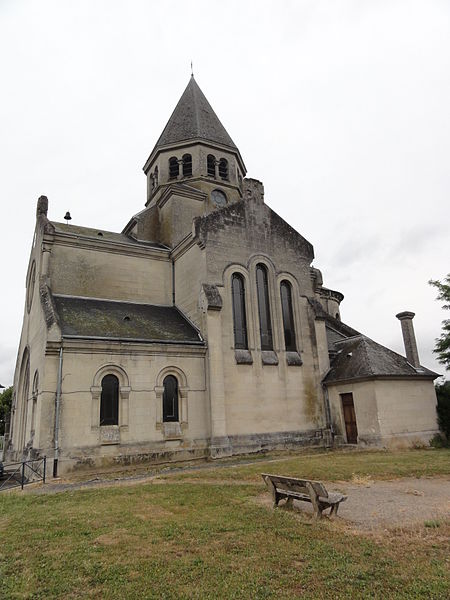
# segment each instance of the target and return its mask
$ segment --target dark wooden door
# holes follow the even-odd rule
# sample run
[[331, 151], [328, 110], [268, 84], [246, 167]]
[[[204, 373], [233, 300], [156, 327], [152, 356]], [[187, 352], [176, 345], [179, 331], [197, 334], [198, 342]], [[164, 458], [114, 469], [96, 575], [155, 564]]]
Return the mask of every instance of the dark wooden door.
[[347, 443], [352, 444], [356, 444], [358, 434], [357, 430], [356, 417], [354, 407], [353, 397], [352, 393], [341, 394], [344, 417], [346, 431]]

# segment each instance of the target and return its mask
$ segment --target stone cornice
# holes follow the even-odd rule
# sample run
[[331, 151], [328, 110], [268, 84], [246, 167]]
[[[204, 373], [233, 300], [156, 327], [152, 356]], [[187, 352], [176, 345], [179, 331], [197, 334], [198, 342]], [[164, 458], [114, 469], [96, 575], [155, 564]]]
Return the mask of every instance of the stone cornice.
[[170, 250], [162, 248], [156, 248], [145, 244], [139, 245], [131, 242], [129, 243], [103, 239], [99, 240], [92, 237], [55, 231], [52, 236], [44, 236], [44, 242], [53, 243], [58, 245], [72, 247], [116, 254], [124, 254], [128, 256], [143, 257], [159, 260], [168, 261]]
[[[207, 351], [205, 343], [192, 344], [192, 345], [176, 343], [171, 344], [165, 343], [152, 343], [148, 341], [139, 342], [133, 341], [119, 341], [108, 339], [93, 339], [69, 337], [63, 337], [63, 343], [64, 353], [85, 354], [128, 355], [159, 356], [186, 356], [203, 357]], [[46, 355], [57, 355], [61, 347], [61, 342], [47, 342], [46, 351]]]
[[207, 199], [208, 195], [204, 192], [188, 186], [188, 184], [184, 184], [180, 181], [178, 186], [176, 182], [172, 182], [163, 190], [159, 198], [154, 203], [161, 209], [167, 201], [173, 196], [177, 196], [203, 202]]
[[317, 292], [320, 296], [321, 297], [325, 299], [334, 299], [340, 304], [344, 298], [344, 296], [341, 292], [327, 288], [323, 287], [320, 287], [317, 291]]
[[192, 235], [194, 234], [190, 233], [185, 237], [172, 249], [170, 256], [172, 259], [177, 260], [189, 250], [193, 246], [197, 244], [197, 238]]

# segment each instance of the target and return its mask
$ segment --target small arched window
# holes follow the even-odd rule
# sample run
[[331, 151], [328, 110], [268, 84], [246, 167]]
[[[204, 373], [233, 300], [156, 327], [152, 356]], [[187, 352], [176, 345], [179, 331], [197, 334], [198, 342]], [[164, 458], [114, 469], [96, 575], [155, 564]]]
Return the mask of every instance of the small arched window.
[[192, 175], [192, 158], [191, 154], [186, 154], [184, 155], [183, 156], [183, 177], [191, 177]]
[[100, 426], [105, 426], [118, 425], [119, 417], [119, 380], [115, 375], [109, 374], [103, 377], [101, 385], [100, 419]]
[[291, 284], [285, 280], [280, 283], [280, 290], [283, 322], [285, 346], [286, 351], [296, 351], [296, 339], [294, 321], [292, 299], [292, 289]]
[[219, 162], [219, 175], [221, 179], [228, 180], [228, 162], [225, 158], [221, 158]]
[[179, 166], [178, 159], [175, 157], [171, 157], [169, 160], [169, 179], [174, 179], [178, 178], [179, 174]]
[[237, 272], [232, 275], [232, 298], [233, 314], [234, 336], [235, 349], [248, 349], [247, 327], [246, 316], [245, 293], [245, 285], [243, 276]]
[[154, 176], [154, 183], [155, 187], [157, 187], [159, 182], [158, 179], [158, 166], [155, 167]]
[[163, 383], [163, 422], [179, 422], [179, 411], [178, 388], [178, 381], [176, 377], [172, 375], [165, 376]]
[[268, 279], [267, 268], [262, 264], [258, 264], [256, 267], [256, 281], [257, 285], [258, 307], [260, 329], [261, 345], [261, 350], [273, 350], [273, 343], [271, 323], [270, 307], [268, 285]]
[[207, 175], [215, 178], [216, 176], [216, 161], [215, 156], [214, 156], [210, 154], [207, 157]]

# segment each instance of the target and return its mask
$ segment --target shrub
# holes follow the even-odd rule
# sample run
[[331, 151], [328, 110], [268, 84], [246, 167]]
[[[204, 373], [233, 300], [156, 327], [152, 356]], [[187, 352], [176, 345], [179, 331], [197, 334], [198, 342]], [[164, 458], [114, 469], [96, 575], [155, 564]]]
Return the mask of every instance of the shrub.
[[448, 446], [448, 444], [446, 440], [442, 434], [438, 433], [433, 436], [433, 438], [429, 441], [431, 447], [436, 448], [443, 448]]

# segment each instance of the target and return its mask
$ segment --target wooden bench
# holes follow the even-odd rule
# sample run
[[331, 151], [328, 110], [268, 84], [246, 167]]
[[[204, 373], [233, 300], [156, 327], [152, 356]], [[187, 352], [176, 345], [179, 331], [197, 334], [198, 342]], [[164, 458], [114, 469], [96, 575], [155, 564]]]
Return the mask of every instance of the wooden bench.
[[289, 506], [292, 506], [293, 500], [297, 500], [309, 502], [313, 505], [314, 511], [316, 518], [321, 518], [323, 510], [331, 507], [330, 515], [337, 515], [339, 504], [347, 499], [345, 495], [338, 493], [329, 494], [321, 482], [268, 474], [261, 474], [272, 495], [275, 508], [281, 499], [286, 499]]

